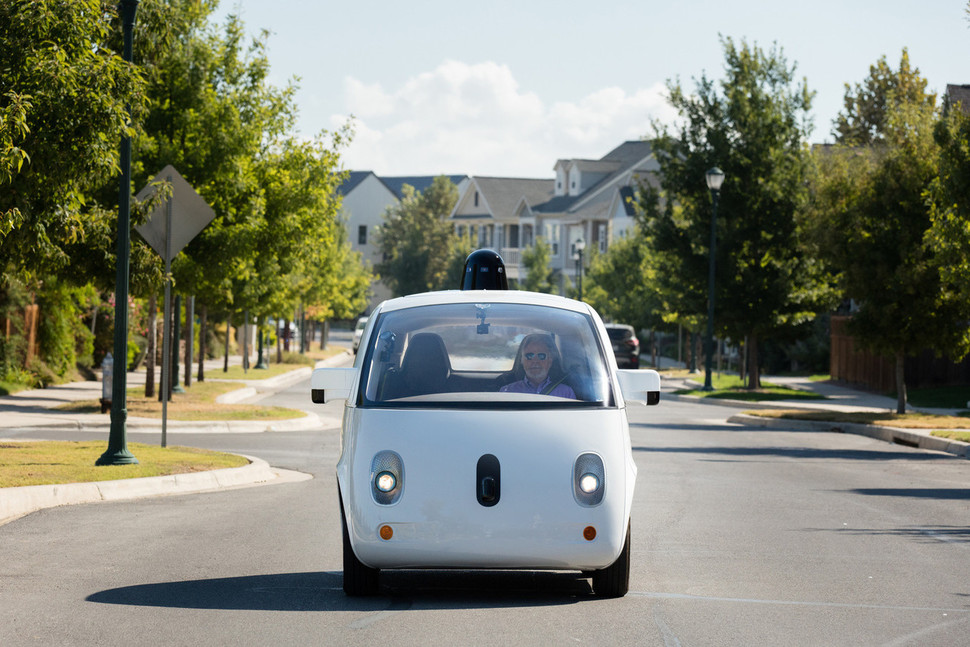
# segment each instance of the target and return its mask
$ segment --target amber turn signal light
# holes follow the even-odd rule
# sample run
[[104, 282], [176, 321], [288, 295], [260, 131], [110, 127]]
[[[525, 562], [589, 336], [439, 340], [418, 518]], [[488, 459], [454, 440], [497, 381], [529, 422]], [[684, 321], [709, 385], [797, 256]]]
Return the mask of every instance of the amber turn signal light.
[[380, 537], [384, 540], [390, 540], [393, 536], [393, 529], [388, 525], [384, 525], [380, 527], [379, 532]]
[[584, 538], [588, 541], [593, 541], [596, 536], [596, 531], [595, 527], [591, 526], [587, 526], [583, 531]]

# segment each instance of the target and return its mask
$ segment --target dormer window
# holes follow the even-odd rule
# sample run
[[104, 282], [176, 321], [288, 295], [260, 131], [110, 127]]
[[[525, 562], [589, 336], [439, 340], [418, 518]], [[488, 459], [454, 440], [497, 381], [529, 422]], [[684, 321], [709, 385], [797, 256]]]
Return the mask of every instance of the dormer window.
[[477, 207], [479, 206], [479, 194], [477, 190], [474, 195], [474, 206]]

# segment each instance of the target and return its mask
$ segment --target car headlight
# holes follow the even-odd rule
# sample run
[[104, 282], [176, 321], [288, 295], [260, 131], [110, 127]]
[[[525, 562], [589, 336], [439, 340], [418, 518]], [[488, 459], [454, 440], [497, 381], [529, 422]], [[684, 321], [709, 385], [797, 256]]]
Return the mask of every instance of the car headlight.
[[380, 492], [387, 493], [392, 491], [396, 488], [397, 480], [393, 473], [387, 471], [383, 471], [378, 474], [375, 481], [375, 486]]
[[589, 473], [584, 473], [579, 480], [579, 487], [585, 494], [591, 494], [599, 488], [600, 483], [599, 479], [596, 475]]
[[594, 453], [584, 453], [576, 459], [573, 470], [574, 497], [580, 505], [590, 507], [598, 505], [602, 502], [605, 491], [605, 468], [601, 457]]
[[403, 491], [403, 484], [404, 472], [402, 459], [395, 451], [381, 451], [373, 457], [370, 476], [373, 498], [380, 505], [390, 505], [396, 503], [399, 499]]

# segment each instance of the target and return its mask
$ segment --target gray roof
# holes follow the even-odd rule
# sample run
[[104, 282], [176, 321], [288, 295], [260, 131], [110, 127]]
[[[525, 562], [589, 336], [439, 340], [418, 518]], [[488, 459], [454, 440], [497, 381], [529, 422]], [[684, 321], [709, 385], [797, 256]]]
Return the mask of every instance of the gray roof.
[[625, 165], [632, 164], [645, 158], [651, 154], [652, 150], [652, 142], [637, 140], [625, 142], [603, 157], [601, 161], [618, 161]]
[[498, 217], [513, 217], [515, 209], [523, 198], [531, 206], [549, 201], [553, 197], [554, 189], [554, 179], [533, 179], [482, 177], [475, 176], [473, 179], [486, 202], [489, 206], [492, 214]]
[[[406, 184], [412, 186], [417, 192], [422, 193], [431, 185], [436, 176], [406, 176], [386, 177], [382, 176], [381, 179], [384, 183], [399, 199], [403, 199], [403, 186]], [[462, 175], [448, 175], [449, 180], [454, 184], [457, 185], [468, 176]]]
[[970, 113], [970, 85], [964, 85], [948, 84], [946, 92], [949, 103], [952, 105], [958, 102], [962, 104], [962, 110], [965, 112]]
[[595, 184], [576, 196], [558, 196], [542, 204], [534, 206], [534, 210], [540, 213], [552, 214], [559, 213], [579, 213], [587, 211], [596, 212], [600, 209], [592, 204], [580, 205], [595, 195], [597, 191], [613, 182], [617, 177], [630, 171], [633, 166], [649, 156], [652, 152], [652, 143], [647, 141], [627, 141], [611, 151], [600, 160], [575, 160], [583, 171], [601, 170], [612, 171]]
[[337, 188], [338, 193], [342, 196], [346, 196], [367, 177], [373, 173], [372, 171], [350, 171], [347, 177]]

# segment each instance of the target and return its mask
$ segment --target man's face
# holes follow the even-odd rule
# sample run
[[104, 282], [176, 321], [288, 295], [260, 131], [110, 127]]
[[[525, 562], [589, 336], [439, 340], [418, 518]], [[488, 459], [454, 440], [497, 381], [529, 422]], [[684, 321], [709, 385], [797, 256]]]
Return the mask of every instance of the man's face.
[[548, 348], [544, 344], [538, 343], [530, 343], [523, 350], [523, 365], [526, 376], [530, 382], [537, 385], [546, 379], [552, 364], [552, 355]]

